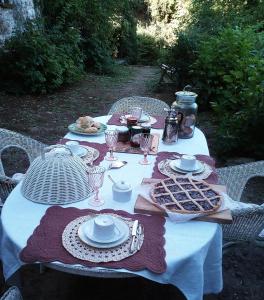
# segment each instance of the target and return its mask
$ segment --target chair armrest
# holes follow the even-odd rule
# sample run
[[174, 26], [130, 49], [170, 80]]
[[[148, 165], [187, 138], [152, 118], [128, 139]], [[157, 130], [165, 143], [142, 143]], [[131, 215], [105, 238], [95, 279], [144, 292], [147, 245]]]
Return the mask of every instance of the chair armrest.
[[5, 176], [0, 176], [0, 197], [1, 201], [0, 206], [2, 206], [3, 205], [5, 201], [8, 196], [18, 183], [18, 181], [17, 181]]
[[232, 210], [233, 224], [222, 224], [223, 232], [223, 239], [226, 241], [251, 241], [255, 240], [258, 235], [263, 228], [264, 224], [264, 205], [252, 205], [252, 206], [237, 208]]
[[235, 166], [220, 168], [217, 169], [217, 172], [219, 180], [219, 184], [226, 185], [228, 194], [233, 200], [240, 201], [244, 188], [249, 179], [254, 177], [263, 176], [264, 178], [264, 160], [256, 162], [245, 164]]
[[5, 292], [0, 298], [0, 300], [23, 300], [22, 296], [19, 289], [15, 286], [12, 286], [6, 291]]

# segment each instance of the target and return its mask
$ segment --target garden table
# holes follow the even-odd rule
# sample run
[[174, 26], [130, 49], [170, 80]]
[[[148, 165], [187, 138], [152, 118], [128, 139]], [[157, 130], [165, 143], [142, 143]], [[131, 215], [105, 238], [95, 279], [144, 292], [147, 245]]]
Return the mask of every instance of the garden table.
[[[123, 269], [113, 270], [113, 272], [130, 273], [164, 284], [171, 284], [180, 289], [188, 300], [202, 300], [203, 294], [220, 292], [222, 288], [222, 234], [221, 227], [215, 223], [196, 221], [190, 221], [183, 223], [174, 223], [166, 218], [165, 229], [165, 245], [167, 270], [161, 274], [156, 274], [148, 270], [134, 272]], [[24, 264], [19, 257], [20, 252], [26, 245], [29, 238], [45, 213], [49, 206], [28, 201], [22, 196], [19, 183], [7, 199], [3, 208], [1, 217], [2, 221], [1, 255], [5, 280], [12, 275]], [[100, 190], [100, 194], [105, 200], [105, 204], [99, 208], [89, 207], [95, 209], [109, 208], [123, 210], [132, 213], [137, 196], [137, 190], [143, 178], [150, 178], [155, 160], [155, 155], [149, 155], [152, 165], [141, 165], [137, 162], [143, 155], [122, 153], [116, 153], [119, 159], [128, 161], [127, 165], [120, 169], [107, 171], [117, 180], [125, 180], [130, 182], [133, 188], [132, 198], [129, 202], [123, 203], [112, 201], [112, 183], [106, 175], [103, 186]], [[184, 140], [180, 139], [177, 144], [167, 145], [160, 142], [158, 151], [164, 151], [184, 153], [210, 155], [204, 134], [196, 127], [193, 138]], [[65, 138], [74, 140], [104, 143], [104, 135], [94, 136], [85, 136], [68, 133]], [[69, 266], [56, 262], [51, 262], [52, 266], [66, 272], [71, 272], [74, 266]], [[88, 201], [86, 200], [64, 206], [67, 207], [88, 208]], [[100, 122], [106, 123], [110, 116], [103, 116], [95, 119]], [[82, 276], [87, 269], [87, 275], [91, 275], [88, 268], [83, 268]], [[107, 161], [102, 161], [101, 165], [108, 165]], [[157, 130], [152, 131], [162, 134], [162, 130]], [[115, 129], [114, 124], [107, 126]]]

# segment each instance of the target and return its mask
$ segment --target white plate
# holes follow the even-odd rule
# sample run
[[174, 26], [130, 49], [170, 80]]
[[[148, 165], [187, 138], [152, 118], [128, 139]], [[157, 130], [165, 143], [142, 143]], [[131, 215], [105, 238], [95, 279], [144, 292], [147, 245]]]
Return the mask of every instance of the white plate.
[[148, 115], [142, 114], [141, 118], [140, 118], [139, 122], [146, 122], [150, 121], [150, 116]]
[[180, 159], [176, 160], [174, 160], [170, 161], [169, 165], [171, 169], [175, 170], [176, 172], [187, 173], [192, 172], [193, 174], [197, 174], [203, 172], [205, 168], [204, 164], [198, 160], [196, 161], [196, 165], [194, 169], [190, 170], [182, 169], [180, 166]]
[[98, 150], [94, 148], [88, 146], [84, 146], [80, 145], [79, 147], [82, 149], [78, 149], [78, 153], [74, 151], [73, 150], [73, 154], [78, 155], [81, 157], [85, 157], [85, 160], [92, 161], [96, 160], [99, 156], [100, 154]]
[[[141, 120], [139, 121], [141, 124], [145, 124], [144, 123], [152, 125], [156, 123], [157, 121], [157, 119], [151, 116], [147, 116], [146, 114], [146, 118], [142, 119], [141, 117]], [[127, 122], [126, 118], [131, 115], [126, 115], [122, 117], [120, 117], [120, 123], [126, 125], [127, 123]]]
[[81, 128], [77, 127], [77, 125], [78, 124], [74, 123], [68, 126], [69, 131], [76, 134], [88, 136], [96, 136], [104, 133], [104, 132], [107, 128], [106, 124], [100, 123], [100, 127], [97, 132], [93, 132], [91, 133], [83, 132], [85, 131]]
[[[90, 239], [88, 237], [86, 234], [85, 230], [87, 226], [87, 222], [91, 221], [90, 220], [86, 222], [85, 222], [79, 227], [78, 231], [78, 235], [81, 240], [85, 243], [93, 247], [100, 248], [110, 248], [115, 247], [125, 242], [129, 237], [129, 228], [127, 224], [123, 221], [121, 220], [117, 220], [121, 222], [119, 224], [118, 226], [120, 226], [119, 228], [122, 233], [120, 238], [115, 241], [111, 242], [104, 243], [100, 242], [97, 242]], [[122, 225], [120, 225], [121, 224], [122, 222]], [[122, 226], [122, 230], [121, 228]]]
[[[141, 123], [145, 122], [149, 122], [150, 120], [150, 116], [148, 115], [142, 114], [142, 115], [139, 121]], [[125, 117], [126, 119], [132, 115], [125, 115]]]
[[73, 150], [71, 149], [73, 154], [80, 157], [83, 157], [87, 155], [88, 151], [85, 147], [81, 146], [77, 146], [79, 147]]

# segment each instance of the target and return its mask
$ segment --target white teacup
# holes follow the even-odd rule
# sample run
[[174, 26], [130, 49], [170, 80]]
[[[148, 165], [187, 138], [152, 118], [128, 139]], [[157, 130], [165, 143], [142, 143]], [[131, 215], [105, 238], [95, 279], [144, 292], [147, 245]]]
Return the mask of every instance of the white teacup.
[[194, 170], [196, 166], [196, 157], [192, 155], [189, 155], [185, 154], [181, 156], [180, 164], [180, 168], [186, 170]]
[[94, 223], [93, 234], [95, 238], [102, 240], [108, 240], [114, 237], [115, 235], [115, 228], [116, 226], [112, 217], [108, 215], [99, 215], [94, 219]]
[[74, 153], [77, 152], [80, 146], [78, 141], [68, 141], [64, 144]]

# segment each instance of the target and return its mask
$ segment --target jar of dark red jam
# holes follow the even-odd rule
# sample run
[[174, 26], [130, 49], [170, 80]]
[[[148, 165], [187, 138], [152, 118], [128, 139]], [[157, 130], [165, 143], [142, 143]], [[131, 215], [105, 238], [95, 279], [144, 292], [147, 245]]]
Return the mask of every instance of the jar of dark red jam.
[[120, 126], [119, 128], [118, 126], [118, 141], [121, 142], [128, 142], [130, 139], [130, 135], [129, 130], [128, 128], [124, 126]]
[[127, 126], [129, 129], [133, 126], [136, 126], [137, 124], [137, 119], [134, 117], [127, 117]]

